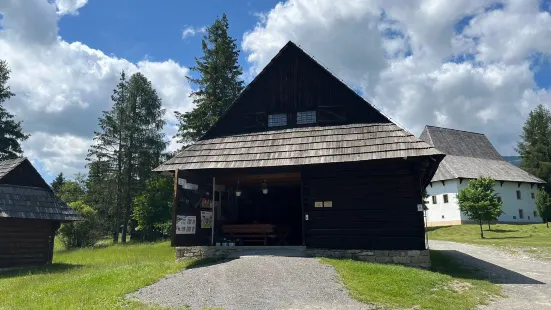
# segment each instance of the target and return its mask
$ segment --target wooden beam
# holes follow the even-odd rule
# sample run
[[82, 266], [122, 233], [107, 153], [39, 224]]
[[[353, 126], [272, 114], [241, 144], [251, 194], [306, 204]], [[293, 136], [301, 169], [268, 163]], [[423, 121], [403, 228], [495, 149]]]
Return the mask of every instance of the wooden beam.
[[180, 170], [176, 169], [174, 175], [174, 183], [173, 204], [172, 224], [171, 245], [171, 246], [175, 246], [176, 226], [176, 218], [178, 206], [179, 191], [178, 180]]
[[460, 184], [462, 184], [463, 180], [463, 178], [459, 178]]
[[518, 183], [518, 188], [520, 188], [520, 187], [522, 183], [523, 182], [518, 182], [517, 185]]
[[432, 182], [430, 182], [430, 186], [432, 189]]
[[502, 187], [504, 183], [504, 181], [500, 181], [500, 186]]
[[441, 182], [444, 187], [445, 185], [445, 181], [443, 179]]
[[531, 190], [535, 184], [536, 183], [531, 183], [530, 186]]

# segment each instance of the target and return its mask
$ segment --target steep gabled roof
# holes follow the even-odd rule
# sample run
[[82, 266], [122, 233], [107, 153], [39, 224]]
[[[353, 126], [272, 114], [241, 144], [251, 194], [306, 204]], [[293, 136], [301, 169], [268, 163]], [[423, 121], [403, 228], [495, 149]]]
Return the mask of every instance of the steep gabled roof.
[[[155, 169], [155, 171], [167, 171], [197, 169], [240, 168], [287, 166], [295, 166], [326, 163], [352, 162], [381, 159], [428, 156], [434, 157], [430, 165], [437, 165], [443, 157], [442, 153], [392, 122], [379, 111], [292, 42], [288, 42], [261, 72], [244, 90], [206, 135], [193, 145], [180, 152], [174, 157]], [[346, 124], [319, 126], [315, 124], [311, 126], [246, 133], [240, 133], [225, 135], [209, 135], [240, 102], [240, 98], [254, 87], [263, 74], [272, 66], [280, 66], [278, 59], [286, 53], [290, 56], [300, 55], [302, 60], [322, 69], [321, 74], [327, 74], [331, 80], [345, 86], [346, 94], [352, 94], [349, 98], [358, 99], [354, 104], [367, 109], [363, 110], [376, 116], [374, 122], [362, 121]]]
[[6, 176], [10, 172], [15, 168], [26, 160], [28, 160], [24, 157], [19, 157], [21, 158], [9, 159], [1, 161], [0, 162], [0, 180]]
[[48, 184], [40, 175], [27, 158], [21, 158], [11, 159], [0, 161], [0, 218], [15, 218], [36, 219], [66, 221], [72, 221], [81, 219], [80, 215], [75, 211], [67, 206], [65, 202], [56, 197]]
[[499, 181], [506, 181], [536, 183], [545, 183], [542, 180], [515, 166], [504, 160], [484, 134], [445, 128], [430, 126], [426, 126], [420, 138], [437, 149], [446, 154], [434, 176], [432, 181], [438, 181], [459, 178], [473, 179], [483, 176], [492, 178]]

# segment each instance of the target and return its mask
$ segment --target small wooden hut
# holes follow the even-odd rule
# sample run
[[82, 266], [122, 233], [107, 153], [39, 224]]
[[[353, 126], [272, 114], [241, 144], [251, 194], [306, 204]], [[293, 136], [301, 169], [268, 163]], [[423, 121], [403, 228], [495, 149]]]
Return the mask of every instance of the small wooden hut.
[[57, 230], [62, 222], [79, 220], [80, 216], [56, 196], [27, 158], [8, 159], [0, 162], [0, 268], [41, 265], [51, 263], [53, 255], [54, 237]]
[[176, 206], [173, 221], [173, 246], [184, 246], [220, 244], [300, 245], [309, 248], [336, 249], [425, 250], [423, 211], [421, 205], [423, 191], [431, 179], [444, 155], [431, 146], [395, 124], [296, 45], [290, 41], [245, 89], [213, 127], [199, 140], [155, 170], [175, 174]]

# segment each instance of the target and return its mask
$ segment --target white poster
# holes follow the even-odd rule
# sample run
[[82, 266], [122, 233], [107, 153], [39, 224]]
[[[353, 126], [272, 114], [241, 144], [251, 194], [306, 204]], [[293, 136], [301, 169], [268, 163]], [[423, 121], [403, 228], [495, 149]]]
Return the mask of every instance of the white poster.
[[196, 230], [196, 216], [177, 215], [176, 228], [176, 234], [195, 234]]
[[201, 211], [201, 228], [210, 228], [212, 227], [213, 213], [212, 211]]

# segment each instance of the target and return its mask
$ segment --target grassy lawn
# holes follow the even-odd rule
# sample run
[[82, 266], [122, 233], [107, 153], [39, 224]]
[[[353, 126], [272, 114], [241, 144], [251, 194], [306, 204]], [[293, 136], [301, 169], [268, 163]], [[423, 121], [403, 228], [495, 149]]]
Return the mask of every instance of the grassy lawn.
[[462, 225], [442, 227], [433, 227], [429, 228], [429, 239], [438, 240], [443, 240], [474, 244], [500, 246], [514, 252], [522, 252], [532, 254], [542, 258], [551, 259], [551, 228], [547, 228], [545, 224], [501, 224], [491, 225], [491, 231], [488, 231], [487, 225], [483, 226], [485, 239], [480, 238], [480, 229], [478, 225], [471, 224], [467, 225]]
[[338, 259], [323, 259], [322, 261], [335, 267], [353, 298], [363, 302], [375, 304], [383, 308], [400, 309], [471, 309], [477, 305], [486, 303], [491, 296], [500, 295], [500, 287], [485, 280], [480, 276], [467, 269], [460, 267], [446, 255], [437, 251], [431, 251], [432, 271], [411, 268], [395, 265], [386, 265]]
[[124, 245], [105, 245], [95, 248], [66, 251], [57, 248], [54, 257], [54, 263], [49, 266], [25, 269], [0, 274], [0, 309], [116, 309], [120, 308], [143, 309], [149, 308], [138, 303], [125, 300], [123, 296], [139, 288], [153, 283], [168, 274], [176, 272], [186, 267], [192, 262], [175, 262], [175, 254], [168, 242], [159, 243]]

